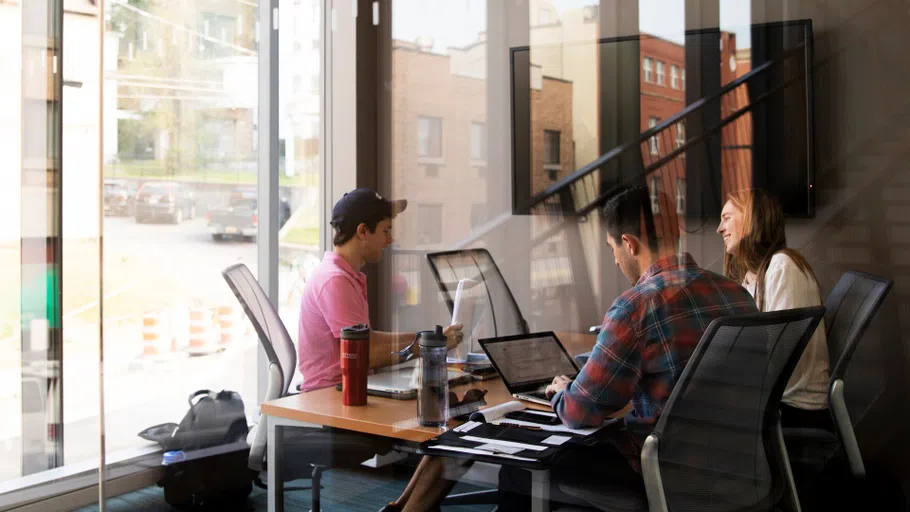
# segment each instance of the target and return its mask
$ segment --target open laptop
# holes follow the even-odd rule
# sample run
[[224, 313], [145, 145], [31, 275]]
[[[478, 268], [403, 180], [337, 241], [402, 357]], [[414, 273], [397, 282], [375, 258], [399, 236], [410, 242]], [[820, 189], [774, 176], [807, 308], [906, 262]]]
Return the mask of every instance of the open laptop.
[[550, 402], [545, 395], [545, 390], [557, 375], [566, 375], [574, 380], [580, 369], [552, 331], [483, 339], [479, 340], [480, 345], [501, 377], [508, 390], [514, 397], [532, 402], [549, 406]]
[[[385, 371], [381, 371], [368, 376], [367, 385], [367, 395], [379, 396], [401, 400], [415, 399], [418, 391], [413, 377], [415, 369], [413, 365], [389, 369]], [[448, 370], [448, 378], [450, 386], [472, 381], [471, 375], [464, 372]], [[337, 384], [335, 388], [341, 390], [341, 384]]]

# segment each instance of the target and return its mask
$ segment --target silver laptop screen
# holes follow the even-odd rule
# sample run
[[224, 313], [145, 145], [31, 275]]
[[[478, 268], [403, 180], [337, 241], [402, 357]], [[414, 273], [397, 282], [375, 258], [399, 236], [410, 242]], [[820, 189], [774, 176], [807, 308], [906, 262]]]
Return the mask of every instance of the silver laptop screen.
[[490, 357], [499, 369], [504, 380], [511, 386], [517, 387], [562, 375], [575, 376], [576, 372], [575, 367], [554, 336], [550, 335], [544, 335], [486, 344], [486, 349]]

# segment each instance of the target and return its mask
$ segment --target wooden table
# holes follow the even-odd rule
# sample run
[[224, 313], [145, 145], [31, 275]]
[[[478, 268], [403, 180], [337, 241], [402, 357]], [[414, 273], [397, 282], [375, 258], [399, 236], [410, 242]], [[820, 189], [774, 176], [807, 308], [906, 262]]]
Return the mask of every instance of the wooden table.
[[[367, 405], [354, 407], [341, 405], [341, 393], [334, 387], [298, 394], [270, 401], [261, 405], [262, 421], [267, 422], [268, 434], [267, 447], [269, 460], [278, 463], [269, 465], [268, 478], [268, 508], [269, 512], [282, 510], [282, 498], [280, 470], [280, 449], [281, 429], [285, 427], [309, 427], [328, 426], [336, 428], [415, 442], [424, 442], [442, 433], [445, 429], [420, 426], [417, 421], [416, 400], [399, 400], [370, 396]], [[487, 389], [485, 400], [488, 406], [494, 406], [514, 399], [499, 378], [482, 381], [475, 381], [451, 388], [460, 398], [469, 389]], [[558, 337], [570, 354], [575, 355], [591, 350], [597, 338], [592, 334], [556, 333]], [[535, 482], [548, 486], [545, 475], [536, 475]], [[525, 404], [530, 408], [548, 409], [529, 402]], [[546, 500], [547, 496], [538, 496], [535, 505]], [[449, 427], [457, 426], [457, 422], [450, 422]]]

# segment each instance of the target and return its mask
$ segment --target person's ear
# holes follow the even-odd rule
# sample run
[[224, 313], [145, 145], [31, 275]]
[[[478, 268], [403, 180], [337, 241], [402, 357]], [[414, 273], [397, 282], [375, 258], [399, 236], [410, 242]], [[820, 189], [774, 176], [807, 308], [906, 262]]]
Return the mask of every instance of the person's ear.
[[366, 223], [362, 223], [357, 226], [356, 233], [359, 239], [365, 237], [368, 233], [368, 229]]
[[630, 254], [634, 256], [638, 256], [640, 251], [640, 244], [639, 240], [635, 237], [627, 234], [622, 234], [622, 242], [626, 247]]

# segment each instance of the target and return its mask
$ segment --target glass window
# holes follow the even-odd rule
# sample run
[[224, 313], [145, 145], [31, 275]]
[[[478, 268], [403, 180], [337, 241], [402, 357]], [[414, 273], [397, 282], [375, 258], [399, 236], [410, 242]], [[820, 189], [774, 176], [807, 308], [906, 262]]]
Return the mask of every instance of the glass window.
[[645, 57], [643, 60], [643, 65], [644, 81], [647, 83], [653, 83], [653, 62], [651, 58]]
[[441, 243], [442, 239], [442, 205], [436, 204], [420, 204], [417, 209], [418, 227], [418, 244], [423, 245], [433, 245]]
[[438, 158], [442, 157], [442, 119], [435, 117], [428, 117], [422, 116], [418, 118], [417, 128], [418, 132], [418, 157]]
[[677, 148], [681, 147], [685, 144], [686, 140], [685, 125], [683, 122], [678, 122], [675, 124], [676, 146]]
[[[109, 21], [105, 38], [109, 45], [105, 73], [104, 146], [103, 179], [109, 183], [124, 183], [136, 193], [105, 193], [103, 284], [105, 339], [117, 341], [105, 343], [105, 381], [108, 390], [134, 390], [127, 393], [106, 393], [106, 448], [109, 454], [150, 445], [135, 433], [157, 424], [180, 421], [187, 411], [186, 396], [202, 388], [227, 389], [240, 393], [251, 420], [257, 413], [257, 343], [233, 294], [219, 272], [233, 263], [245, 263], [256, 275], [258, 267], [256, 238], [259, 220], [256, 197], [258, 98], [257, 8], [250, 2], [107, 2]], [[280, 133], [286, 152], [281, 180], [283, 192], [300, 182], [305, 172], [289, 173], [295, 150], [287, 129]], [[97, 20], [93, 20], [86, 39], [97, 42]], [[283, 93], [299, 87], [288, 72]], [[92, 57], [78, 60], [91, 78]], [[125, 44], [139, 40], [130, 59]], [[70, 55], [92, 54], [73, 47]], [[91, 195], [79, 195], [80, 200], [91, 204]], [[67, 44], [78, 44], [76, 38], [67, 37]], [[281, 113], [295, 110], [284, 106]]]
[[[320, 172], [322, 164], [322, 155], [320, 147], [320, 130], [322, 118], [322, 72], [324, 65], [321, 50], [311, 50], [321, 48], [320, 32], [322, 23], [320, 16], [322, 0], [297, 0], [293, 4], [281, 3], [281, 8], [293, 11], [282, 17], [279, 34], [279, 137], [284, 143], [284, 157], [279, 166], [278, 243], [278, 310], [292, 339], [296, 344], [301, 296], [308, 272], [321, 261], [320, 245], [321, 219], [319, 208], [321, 189]], [[245, 189], [235, 196], [237, 201], [246, 201], [250, 192], [255, 197], [255, 190]], [[293, 49], [298, 46], [304, 49], [298, 56]], [[285, 30], [292, 22], [296, 30]]]
[[475, 161], [486, 161], [486, 128], [484, 123], [479, 123], [475, 122], [471, 124], [471, 159]]
[[[659, 136], [655, 135], [649, 138], [649, 150], [651, 155], [658, 155], [660, 151], [660, 141]], [[656, 127], [660, 120], [659, 118], [651, 116], [648, 121], [648, 128], [650, 129]]]
[[655, 215], [660, 215], [660, 177], [656, 176], [651, 176], [650, 181], [650, 185], [649, 189], [651, 206], [652, 213]]
[[681, 215], [685, 214], [686, 204], [686, 186], [684, 178], [677, 178], [676, 183], [676, 209], [678, 214]]
[[544, 130], [544, 162], [545, 166], [560, 166], [560, 144], [561, 132], [553, 130]]
[[657, 85], [665, 85], [665, 65], [663, 61], [657, 61], [656, 65], [657, 73]]
[[676, 89], [680, 89], [679, 80], [679, 68], [675, 65], [671, 65], [671, 88]]

